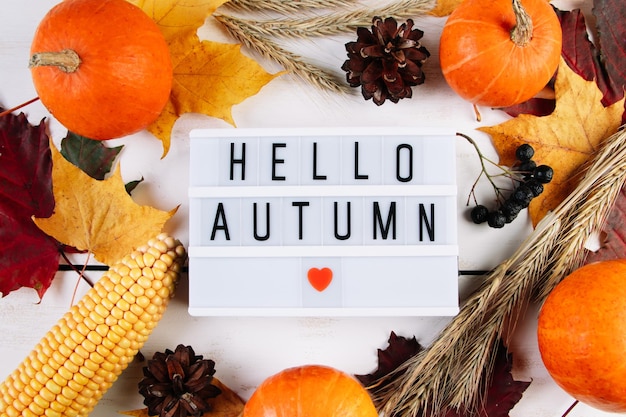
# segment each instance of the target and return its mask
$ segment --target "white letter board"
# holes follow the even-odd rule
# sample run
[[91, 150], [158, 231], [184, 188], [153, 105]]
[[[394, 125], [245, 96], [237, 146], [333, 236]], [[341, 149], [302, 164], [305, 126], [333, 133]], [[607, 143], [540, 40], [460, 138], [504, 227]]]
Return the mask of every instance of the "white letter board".
[[300, 316], [446, 316], [458, 313], [458, 261], [456, 183], [454, 134], [437, 130], [376, 128], [235, 129], [193, 130], [190, 135], [189, 242], [189, 311], [191, 315]]

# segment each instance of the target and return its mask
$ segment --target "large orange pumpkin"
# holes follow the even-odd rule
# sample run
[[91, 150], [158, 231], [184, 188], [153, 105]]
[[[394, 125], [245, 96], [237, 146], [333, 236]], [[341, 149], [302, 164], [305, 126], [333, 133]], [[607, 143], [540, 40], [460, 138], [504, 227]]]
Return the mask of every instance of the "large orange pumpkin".
[[284, 370], [266, 379], [255, 391], [244, 407], [243, 417], [378, 417], [378, 413], [367, 391], [356, 379], [341, 371], [330, 367], [318, 365], [305, 365]]
[[73, 132], [93, 139], [104, 140], [132, 134], [144, 128], [157, 119], [169, 98], [173, 75], [169, 50], [164, 38], [155, 22], [140, 9], [124, 0], [65, 0], [51, 9], [39, 24], [31, 46], [31, 68], [34, 85], [41, 101], [58, 121]]
[[559, 283], [549, 295], [541, 309], [538, 321], [538, 344], [542, 359], [546, 368], [557, 384], [576, 399], [591, 406], [610, 412], [626, 412], [626, 260], [614, 260], [590, 264], [576, 270]]
[[517, 0], [464, 0], [451, 14], [444, 26], [440, 41], [440, 63], [446, 81], [457, 94], [474, 104], [496, 107], [510, 106], [530, 99], [545, 87], [557, 69], [560, 58], [562, 39], [562, 31], [558, 18], [547, 0], [523, 0], [523, 5]]

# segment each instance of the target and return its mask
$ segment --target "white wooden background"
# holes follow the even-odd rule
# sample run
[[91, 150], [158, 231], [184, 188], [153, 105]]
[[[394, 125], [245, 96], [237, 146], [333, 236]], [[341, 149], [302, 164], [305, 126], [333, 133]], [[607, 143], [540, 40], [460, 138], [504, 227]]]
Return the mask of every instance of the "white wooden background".
[[[181, 343], [193, 346], [197, 353], [216, 360], [217, 377], [246, 399], [265, 377], [287, 367], [310, 363], [322, 363], [353, 373], [368, 373], [376, 367], [376, 349], [385, 347], [391, 330], [406, 337], [416, 336], [420, 343], [428, 344], [446, 323], [448, 318], [234, 318], [190, 317], [187, 312], [187, 284], [184, 276], [178, 294], [142, 351], [146, 357]], [[379, 126], [418, 126], [451, 127], [477, 139], [483, 151], [496, 158], [487, 136], [473, 129], [481, 125], [492, 125], [508, 119], [503, 113], [482, 108], [482, 123], [476, 122], [471, 105], [461, 100], [446, 85], [438, 67], [438, 40], [444, 19], [418, 18], [415, 25], [426, 32], [423, 43], [433, 55], [425, 66], [426, 84], [414, 88], [414, 97], [396, 104], [389, 102], [380, 107], [363, 100], [357, 90], [349, 98], [328, 94], [289, 76], [277, 78], [262, 89], [260, 93], [232, 109], [238, 127]], [[136, 202], [167, 210], [179, 204], [181, 208], [167, 226], [168, 231], [187, 243], [188, 132], [193, 128], [227, 127], [224, 122], [202, 115], [191, 114], [181, 117], [174, 127], [171, 152], [161, 161], [161, 144], [146, 132], [110, 142], [110, 146], [125, 144], [120, 160], [125, 181], [146, 178], [134, 193]], [[69, 306], [78, 279], [75, 273], [59, 273], [40, 304], [34, 290], [23, 289], [0, 299], [0, 379], [10, 373]], [[9, 107], [35, 97], [27, 64], [30, 41], [36, 25], [56, 0], [3, 0], [0, 18], [0, 106]], [[532, 229], [524, 214], [501, 231], [471, 224], [465, 217], [465, 200], [478, 171], [477, 156], [468, 144], [458, 139], [458, 185], [460, 269], [488, 269], [509, 256]], [[537, 351], [535, 334], [537, 307], [533, 306], [517, 329], [513, 345], [515, 378], [532, 382], [511, 416], [560, 417], [574, 400], [553, 383], [543, 367]], [[142, 408], [142, 399], [136, 388], [144, 364], [134, 361], [92, 412], [93, 417], [112, 417], [117, 411]], [[339, 68], [345, 59], [344, 42], [355, 40], [355, 35], [318, 41], [293, 43], [296, 50], [344, 76]], [[38, 102], [25, 109], [31, 123], [37, 124], [44, 117], [48, 118], [51, 133], [57, 145], [66, 132]], [[231, 42], [209, 18], [200, 32], [205, 39]], [[591, 0], [562, 0], [555, 5], [563, 9], [582, 8], [589, 14]], [[570, 416], [598, 416], [609, 415], [579, 404]], [[481, 278], [465, 277], [460, 279], [463, 293]], [[262, 61], [270, 73], [279, 70], [274, 64]], [[485, 200], [491, 196], [488, 186], [479, 189]], [[79, 281], [78, 298], [89, 288]], [[88, 273], [93, 280], [98, 273]]]

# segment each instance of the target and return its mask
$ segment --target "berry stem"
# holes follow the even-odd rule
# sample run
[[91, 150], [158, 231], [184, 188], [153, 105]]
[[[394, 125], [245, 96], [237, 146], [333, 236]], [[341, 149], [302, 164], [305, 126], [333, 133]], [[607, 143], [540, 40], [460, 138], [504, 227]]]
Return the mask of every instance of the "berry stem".
[[[494, 177], [503, 175], [518, 181], [515, 173], [504, 168], [484, 155], [474, 140], [470, 137], [464, 134], [457, 132], [456, 135], [465, 138], [474, 148], [478, 154], [481, 166], [481, 171], [473, 184], [466, 204], [469, 205], [469, 201], [473, 197], [476, 203], [475, 189], [481, 177], [485, 175], [492, 186], [496, 195], [496, 198], [501, 201], [505, 198], [500, 188], [493, 180]], [[503, 171], [501, 174], [491, 175], [487, 170], [486, 162], [498, 168]]]

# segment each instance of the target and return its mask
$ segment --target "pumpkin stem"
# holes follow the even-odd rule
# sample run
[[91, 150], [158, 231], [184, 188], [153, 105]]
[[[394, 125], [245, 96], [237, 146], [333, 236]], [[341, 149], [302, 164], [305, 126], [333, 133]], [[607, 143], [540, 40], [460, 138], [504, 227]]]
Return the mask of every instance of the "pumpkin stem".
[[511, 40], [517, 45], [522, 47], [527, 45], [532, 38], [533, 28], [532, 20], [524, 8], [519, 0], [512, 0], [513, 9], [516, 20], [516, 25], [511, 31]]
[[56, 66], [62, 71], [68, 73], [73, 73], [80, 67], [81, 60], [78, 54], [74, 51], [70, 49], [65, 49], [59, 52], [44, 52], [34, 53], [30, 59], [29, 64], [29, 68], [44, 66]]

